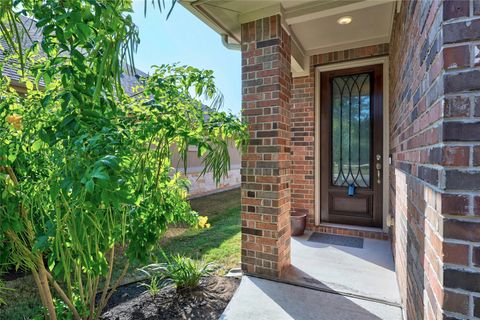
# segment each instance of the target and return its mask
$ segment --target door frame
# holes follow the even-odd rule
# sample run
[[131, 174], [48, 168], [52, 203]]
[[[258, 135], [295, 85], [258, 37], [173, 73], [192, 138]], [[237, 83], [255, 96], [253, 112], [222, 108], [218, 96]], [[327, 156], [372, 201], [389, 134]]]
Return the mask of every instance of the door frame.
[[315, 177], [315, 191], [315, 225], [318, 226], [322, 224], [321, 217], [320, 192], [321, 184], [321, 169], [320, 152], [321, 148], [320, 117], [321, 86], [320, 75], [323, 72], [362, 67], [372, 65], [382, 64], [383, 68], [383, 99], [382, 103], [383, 111], [383, 156], [382, 165], [383, 169], [382, 174], [383, 188], [382, 223], [384, 231], [388, 231], [388, 229], [391, 224], [391, 218], [389, 212], [389, 175], [390, 167], [389, 144], [389, 90], [388, 86], [389, 76], [389, 60], [387, 55], [381, 57], [357, 60], [338, 63], [315, 67]]

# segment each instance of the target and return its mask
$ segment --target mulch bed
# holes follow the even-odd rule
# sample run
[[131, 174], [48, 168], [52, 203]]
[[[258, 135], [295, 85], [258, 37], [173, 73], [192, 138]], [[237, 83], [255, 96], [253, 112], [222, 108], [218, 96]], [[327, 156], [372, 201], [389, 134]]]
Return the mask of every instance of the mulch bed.
[[240, 280], [236, 278], [212, 276], [202, 280], [198, 288], [191, 290], [177, 291], [174, 287], [170, 286], [163, 288], [154, 298], [145, 287], [137, 283], [118, 288], [110, 300], [101, 318], [104, 320], [137, 320], [150, 319], [154, 320], [161, 319], [218, 319], [231, 299], [239, 284]]

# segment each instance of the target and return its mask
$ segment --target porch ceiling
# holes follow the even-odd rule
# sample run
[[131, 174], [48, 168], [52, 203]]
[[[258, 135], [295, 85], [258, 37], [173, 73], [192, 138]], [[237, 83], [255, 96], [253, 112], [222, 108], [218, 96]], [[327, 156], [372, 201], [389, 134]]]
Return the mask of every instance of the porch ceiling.
[[[293, 41], [292, 52], [292, 70], [294, 74], [308, 71], [309, 56], [321, 53], [389, 42], [395, 8], [400, 5], [400, 0], [246, 0], [180, 0], [181, 4], [213, 29], [224, 37], [225, 44], [230, 47], [234, 47], [240, 43], [240, 28], [243, 23], [278, 14], [282, 15], [282, 22], [285, 28], [290, 32]], [[348, 15], [352, 17], [352, 22], [347, 25], [341, 25], [337, 23], [338, 18]]]

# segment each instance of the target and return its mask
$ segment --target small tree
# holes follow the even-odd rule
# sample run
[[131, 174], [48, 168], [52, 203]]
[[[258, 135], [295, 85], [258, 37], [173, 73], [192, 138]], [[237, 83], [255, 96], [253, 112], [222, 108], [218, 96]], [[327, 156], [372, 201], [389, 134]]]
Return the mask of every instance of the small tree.
[[[50, 319], [56, 319], [52, 291], [65, 302], [75, 319], [95, 319], [99, 317], [108, 300], [125, 275], [131, 262], [146, 262], [168, 225], [176, 222], [197, 223], [198, 217], [186, 200], [187, 181], [172, 171], [171, 152], [175, 148], [186, 162], [188, 145], [196, 145], [205, 165], [205, 171], [212, 171], [217, 182], [229, 171], [228, 141], [234, 141], [239, 147], [247, 141], [245, 126], [234, 116], [217, 110], [222, 101], [215, 87], [212, 72], [185, 67], [163, 65], [155, 68], [153, 75], [145, 79], [136, 98], [125, 96], [120, 85], [122, 67], [138, 41], [138, 32], [130, 17], [131, 1], [48, 1], [16, 1], [17, 8], [9, 1], [2, 1], [0, 37], [7, 39], [8, 51], [4, 63], [18, 63], [27, 89], [26, 94], [19, 94], [10, 87], [9, 79], [2, 77], [0, 83], [0, 243], [1, 259], [31, 272]], [[25, 44], [20, 32], [25, 26], [20, 23], [20, 15], [28, 15], [37, 19], [36, 25], [43, 31], [43, 41]], [[124, 248], [129, 260], [118, 277], [114, 280], [115, 250], [120, 246]], [[204, 108], [202, 101], [212, 101], [212, 107]]]

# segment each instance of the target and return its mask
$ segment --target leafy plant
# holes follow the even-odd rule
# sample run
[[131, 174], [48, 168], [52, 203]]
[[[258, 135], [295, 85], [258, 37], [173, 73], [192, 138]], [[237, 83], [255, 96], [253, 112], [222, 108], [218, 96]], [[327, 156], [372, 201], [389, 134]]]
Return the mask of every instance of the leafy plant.
[[156, 297], [161, 290], [162, 286], [163, 287], [160, 276], [156, 274], [152, 274], [145, 269], [138, 269], [147, 275], [149, 279], [149, 282], [143, 283], [141, 283], [141, 286], [143, 286], [147, 288], [150, 294], [154, 297]]
[[177, 255], [172, 257], [171, 257], [167, 263], [165, 270], [165, 277], [173, 282], [178, 290], [181, 289], [191, 289], [196, 287], [199, 285], [201, 278], [207, 276], [211, 274], [213, 270], [212, 265], [186, 257]]
[[[198, 216], [186, 201], [188, 181], [172, 169], [171, 152], [176, 149], [185, 165], [189, 145], [197, 146], [207, 171], [211, 171], [217, 182], [229, 171], [228, 146], [231, 141], [241, 147], [247, 140], [246, 127], [234, 116], [217, 110], [223, 101], [215, 86], [212, 72], [191, 67], [162, 65], [155, 68], [152, 75], [143, 81], [135, 97], [127, 96], [120, 85], [120, 76], [128, 59], [139, 40], [138, 31], [131, 18], [131, 1], [124, 0], [10, 1], [0, 1], [0, 38], [8, 40], [2, 64], [8, 63], [20, 68], [27, 93], [21, 95], [13, 89], [7, 76], [0, 79], [0, 263], [6, 262], [31, 272], [47, 315], [52, 320], [63, 315], [63, 306], [54, 303], [53, 290], [75, 319], [98, 319], [109, 298], [121, 283], [131, 264], [146, 263], [170, 223], [185, 223], [198, 226]], [[24, 41], [22, 15], [33, 17], [43, 36], [40, 41]], [[129, 258], [118, 277], [114, 277], [115, 253], [120, 247]]]
[[151, 295], [154, 297], [160, 292], [161, 288], [160, 283], [160, 278], [157, 276], [155, 275], [151, 277], [150, 282], [148, 285], [148, 289]]
[[165, 255], [166, 263], [152, 264], [141, 270], [148, 274], [152, 274], [158, 276], [163, 286], [169, 284], [174, 284], [177, 290], [192, 289], [198, 286], [202, 277], [210, 275], [213, 271], [212, 264], [207, 263], [179, 255], [173, 255], [169, 257]]

